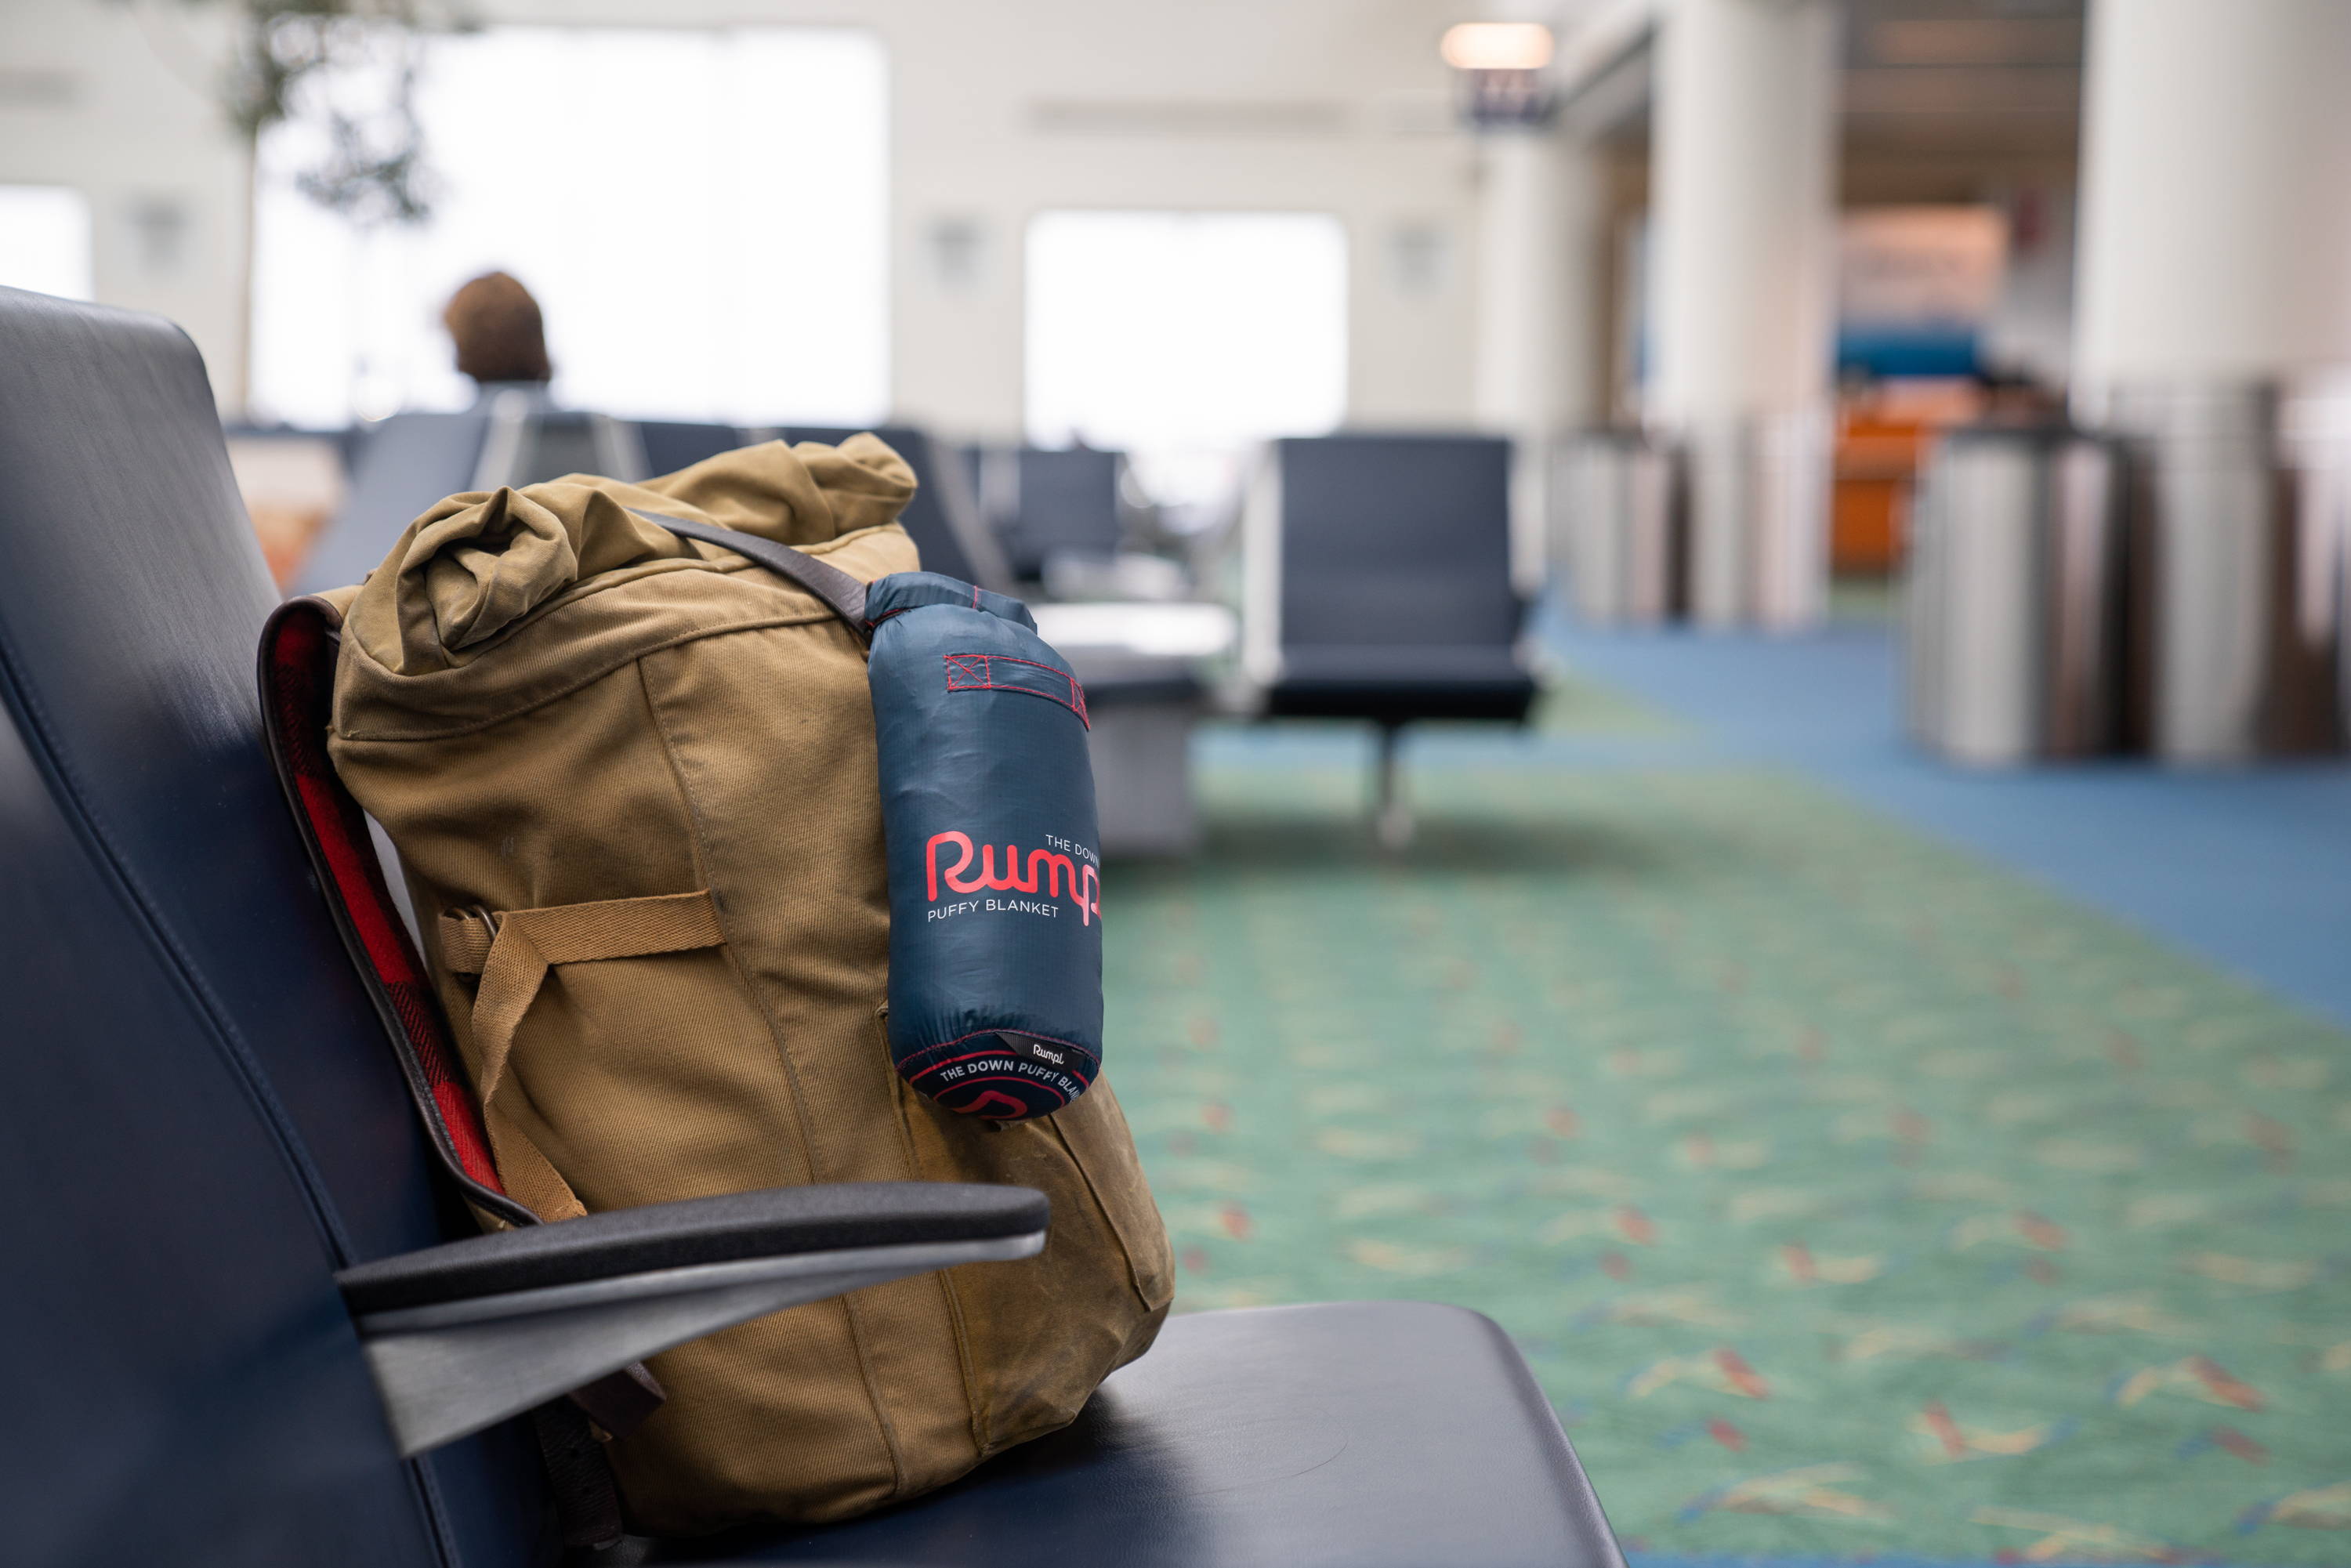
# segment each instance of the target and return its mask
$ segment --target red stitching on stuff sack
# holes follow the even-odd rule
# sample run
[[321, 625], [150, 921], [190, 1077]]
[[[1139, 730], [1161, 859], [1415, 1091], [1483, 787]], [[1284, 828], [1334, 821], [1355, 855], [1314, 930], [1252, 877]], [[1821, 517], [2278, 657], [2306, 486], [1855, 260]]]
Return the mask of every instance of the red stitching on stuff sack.
[[[1058, 704], [1071, 711], [1088, 729], [1092, 728], [1081, 686], [1072, 674], [1049, 664], [1002, 654], [944, 654], [947, 691], [999, 690], [1035, 695]], [[996, 680], [993, 665], [997, 662], [1045, 671], [1068, 683], [1071, 695], [1065, 697], [1032, 685]]]

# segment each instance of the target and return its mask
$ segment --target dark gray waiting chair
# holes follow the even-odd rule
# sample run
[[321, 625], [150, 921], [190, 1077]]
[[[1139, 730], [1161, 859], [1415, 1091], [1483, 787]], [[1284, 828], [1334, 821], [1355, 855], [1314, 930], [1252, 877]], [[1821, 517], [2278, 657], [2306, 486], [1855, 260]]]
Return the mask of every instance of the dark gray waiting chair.
[[308, 592], [358, 582], [377, 566], [415, 518], [449, 495], [541, 482], [569, 473], [597, 473], [622, 478], [642, 478], [648, 471], [630, 429], [604, 415], [553, 406], [539, 387], [508, 386], [488, 389], [475, 408], [455, 413], [413, 412], [392, 415], [372, 428], [359, 446], [349, 495], [341, 510], [323, 531], [297, 575], [296, 591]]
[[[430, 995], [364, 987], [349, 948], [392, 941], [396, 925], [341, 927], [320, 886], [376, 874], [352, 850], [311, 859], [265, 750], [254, 644], [277, 602], [235, 494], [204, 368], [184, 334], [161, 319], [0, 289], [0, 1339], [19, 1348], [6, 1387], [13, 1443], [0, 1484], [10, 1562], [190, 1568], [540, 1568], [561, 1556], [541, 1451], [557, 1423], [517, 1415], [435, 1445], [484, 1409], [472, 1379], [416, 1377], [400, 1340], [514, 1317], [531, 1292], [602, 1280], [606, 1327], [676, 1291], [696, 1263], [799, 1258], [859, 1227], [924, 1270], [923, 1248], [1032, 1238], [1040, 1217], [1018, 1187], [799, 1188], [626, 1211], [481, 1237], [457, 1202], [467, 1167], [427, 1136], [388, 1038]], [[943, 1492], [863, 1521], [684, 1543], [625, 1541], [593, 1562], [883, 1563], [924, 1568], [1074, 1562], [1201, 1568], [1280, 1563], [1621, 1568], [1621, 1560], [1557, 1422], [1506, 1338], [1460, 1309], [1381, 1302], [1204, 1313], [1173, 1321], [1152, 1354], [1113, 1377], [1071, 1428], [1005, 1455]], [[313, 700], [272, 704], [281, 737], [319, 725]], [[331, 774], [296, 766], [292, 793], [337, 800]], [[563, 1363], [561, 1333], [539, 1335], [534, 1365]]]
[[1537, 688], [1519, 645], [1525, 608], [1510, 580], [1510, 443], [1499, 438], [1446, 435], [1343, 434], [1275, 441], [1253, 488], [1244, 518], [1244, 663], [1260, 691], [1265, 716], [1366, 719], [1378, 729], [1376, 805], [1381, 838], [1394, 845], [1409, 837], [1411, 823], [1396, 789], [1396, 742], [1404, 726], [1428, 719], [1525, 722]]
[[1123, 539], [1121, 488], [1125, 462], [1123, 453], [1084, 448], [1055, 449], [1024, 446], [984, 450], [977, 460], [990, 523], [1001, 541], [1013, 574], [1025, 581], [1040, 579], [1050, 559], [1064, 554], [1107, 561], [1119, 552]]
[[650, 476], [670, 474], [722, 453], [772, 436], [730, 424], [699, 422], [660, 421], [629, 421], [643, 459], [643, 472]]
[[[919, 488], [899, 520], [917, 546], [925, 568], [998, 592], [1011, 592], [1013, 580], [999, 546], [982, 522], [960, 465], [951, 461], [946, 448], [925, 431], [907, 426], [883, 425], [872, 432], [904, 456], [915, 474]], [[857, 428], [792, 425], [780, 431], [785, 439], [837, 444], [857, 432]]]
[[[885, 424], [872, 431], [904, 457], [914, 472], [919, 488], [900, 520], [915, 543], [925, 568], [999, 592], [1011, 592], [1012, 583], [998, 547], [979, 519], [964, 468], [950, 460], [948, 450], [920, 429]], [[734, 448], [765, 440], [813, 441], [838, 445], [861, 427], [762, 427], [649, 421], [633, 423], [649, 475], [671, 473]]]
[[472, 487], [490, 424], [486, 408], [455, 413], [413, 413], [392, 415], [371, 428], [359, 445], [347, 496], [338, 515], [322, 529], [295, 577], [298, 591], [312, 591], [359, 581], [378, 565], [408, 524], [440, 498]]

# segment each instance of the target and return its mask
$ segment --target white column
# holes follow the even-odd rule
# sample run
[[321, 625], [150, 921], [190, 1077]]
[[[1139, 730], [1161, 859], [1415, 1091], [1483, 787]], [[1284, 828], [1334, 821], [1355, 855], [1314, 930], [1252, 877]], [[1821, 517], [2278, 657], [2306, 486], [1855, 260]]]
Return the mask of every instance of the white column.
[[1817, 620], [1825, 600], [1828, 486], [1827, 397], [1832, 359], [1837, 117], [1837, 14], [1829, 0], [1669, 0], [1658, 40], [1653, 139], [1647, 414], [1660, 428], [1689, 444], [1693, 612], [1705, 623], [1797, 627]]
[[2307, 670], [2328, 658], [2339, 630], [2326, 615], [2312, 625], [2292, 607], [2316, 591], [2333, 603], [2333, 584], [2294, 580], [2330, 525], [2283, 510], [2281, 397], [2304, 372], [2351, 361], [2351, 16], [2344, 0], [2094, 0], [2088, 26], [2075, 355], [2079, 407], [2147, 440], [2153, 475], [2155, 749], [2173, 760], [2218, 763], [2308, 742], [2279, 727], [2304, 702]]
[[2351, 359], [2351, 5], [2340, 0], [2093, 0], [2088, 31], [2077, 298], [2076, 375], [2105, 388], [2156, 381], [2266, 381], [2298, 369]]
[[1600, 172], [1590, 149], [1550, 129], [1514, 126], [1488, 132], [1482, 151], [1475, 398], [1479, 423], [1513, 439], [1513, 574], [1522, 592], [1541, 588], [1550, 550], [1551, 461], [1559, 437], [1598, 420], [1604, 335], [1601, 283], [1604, 255], [1604, 213]]

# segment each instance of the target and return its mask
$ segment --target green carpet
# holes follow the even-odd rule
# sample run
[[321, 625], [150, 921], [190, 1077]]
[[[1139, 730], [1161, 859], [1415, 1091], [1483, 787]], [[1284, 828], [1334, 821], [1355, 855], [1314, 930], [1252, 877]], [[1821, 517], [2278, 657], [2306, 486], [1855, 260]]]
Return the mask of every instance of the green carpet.
[[1526, 1349], [1629, 1550], [1689, 1555], [2340, 1564], [2351, 1557], [2351, 1040], [2106, 920], [1786, 777], [1750, 771], [1421, 768], [1422, 838], [1401, 857], [1374, 853], [1362, 825], [1362, 775], [1270, 759], [1205, 773], [1209, 847], [1190, 864], [1113, 866], [1107, 918], [1112, 1063], [1180, 1256], [1180, 1309], [1391, 1295], [1458, 1301], [1492, 1314]]

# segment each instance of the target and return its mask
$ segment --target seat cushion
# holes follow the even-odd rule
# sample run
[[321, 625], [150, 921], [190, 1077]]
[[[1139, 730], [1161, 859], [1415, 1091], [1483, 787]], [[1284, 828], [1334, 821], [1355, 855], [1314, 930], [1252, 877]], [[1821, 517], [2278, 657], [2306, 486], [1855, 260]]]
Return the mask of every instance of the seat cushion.
[[890, 1563], [905, 1568], [1032, 1568], [1044, 1563], [1117, 1563], [1123, 1568], [1621, 1568], [1622, 1558], [1558, 1422], [1508, 1337], [1488, 1319], [1464, 1309], [1417, 1302], [1384, 1301], [1229, 1311], [1171, 1318], [1150, 1354], [1112, 1376], [1072, 1427], [994, 1458], [966, 1479], [914, 1503], [841, 1525], [688, 1543], [632, 1542], [598, 1558], [601, 1563]]
[[1270, 716], [1365, 718], [1393, 723], [1448, 718], [1522, 721], [1531, 705], [1536, 685], [1509, 645], [1317, 645], [1284, 648], [1280, 674], [1266, 692], [1266, 711]]

